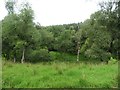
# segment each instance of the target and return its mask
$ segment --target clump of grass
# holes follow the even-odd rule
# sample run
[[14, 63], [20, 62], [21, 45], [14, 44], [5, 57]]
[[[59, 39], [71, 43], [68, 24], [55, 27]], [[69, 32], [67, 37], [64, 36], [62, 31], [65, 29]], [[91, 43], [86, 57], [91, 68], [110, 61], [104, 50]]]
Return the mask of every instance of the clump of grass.
[[46, 81], [50, 79], [50, 76], [46, 75], [47, 76], [43, 76], [40, 80]]
[[89, 88], [89, 84], [85, 78], [80, 78], [78, 83], [79, 83], [80, 86], [78, 87], [84, 87], [88, 86]]
[[59, 75], [62, 75], [63, 74], [63, 70], [61, 69], [59, 69], [58, 72]]
[[56, 74], [62, 75], [64, 71], [62, 67], [58, 65], [55, 65], [54, 67], [56, 71]]
[[66, 63], [63, 63], [65, 62], [58, 64], [60, 63], [55, 63], [54, 61], [53, 66], [53, 70], [54, 68], [57, 73], [55, 74], [59, 74], [62, 75], [67, 68]]
[[33, 75], [37, 75], [37, 70], [34, 69], [33, 71]]
[[28, 67], [31, 67], [31, 63], [29, 63], [25, 65]]

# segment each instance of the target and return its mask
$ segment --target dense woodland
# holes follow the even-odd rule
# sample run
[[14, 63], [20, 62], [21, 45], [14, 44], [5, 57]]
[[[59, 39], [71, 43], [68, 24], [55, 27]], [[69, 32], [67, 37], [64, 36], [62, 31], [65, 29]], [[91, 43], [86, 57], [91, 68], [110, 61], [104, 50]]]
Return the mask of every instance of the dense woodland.
[[28, 3], [22, 4], [22, 7], [18, 9], [20, 11], [15, 11], [16, 7], [15, 6], [16, 2], [7, 1], [5, 4], [8, 14], [0, 23], [2, 23], [2, 57], [6, 58], [7, 60], [11, 60], [14, 62], [22, 62], [20, 63], [27, 62], [32, 62], [51, 61], [56, 60], [56, 58], [58, 58], [53, 56], [57, 53], [54, 52], [64, 53], [68, 53], [72, 55], [76, 55], [76, 60], [73, 61], [80, 61], [81, 59], [79, 55], [82, 55], [86, 57], [86, 58], [90, 58], [102, 61], [106, 61], [110, 60], [111, 57], [115, 58], [119, 60], [120, 58], [120, 6], [120, 1], [118, 2], [113, 2], [115, 1], [109, 2], [103, 2], [98, 5], [102, 8], [101, 9], [97, 11], [90, 16], [90, 19], [88, 19], [83, 22], [67, 24], [59, 25], [46, 26], [42, 26], [38, 23], [33, 23], [34, 17], [34, 12], [31, 7]]

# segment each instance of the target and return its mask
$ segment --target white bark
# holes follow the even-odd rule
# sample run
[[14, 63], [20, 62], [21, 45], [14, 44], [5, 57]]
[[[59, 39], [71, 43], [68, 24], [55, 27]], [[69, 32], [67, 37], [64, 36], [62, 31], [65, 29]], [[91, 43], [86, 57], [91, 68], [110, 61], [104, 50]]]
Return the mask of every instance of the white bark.
[[79, 43], [81, 42], [78, 42], [78, 46], [76, 47], [78, 47], [77, 56], [77, 61], [79, 61], [79, 60], [80, 48]]
[[24, 57], [25, 49], [23, 49], [22, 57], [21, 62], [22, 63], [24, 63]]
[[14, 64], [16, 62], [16, 58], [14, 56]]

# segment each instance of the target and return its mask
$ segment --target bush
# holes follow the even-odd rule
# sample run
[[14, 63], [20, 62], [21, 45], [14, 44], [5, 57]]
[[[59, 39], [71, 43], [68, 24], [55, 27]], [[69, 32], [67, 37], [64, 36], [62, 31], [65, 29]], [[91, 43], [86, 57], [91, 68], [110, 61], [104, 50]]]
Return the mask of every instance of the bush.
[[28, 57], [28, 59], [32, 62], [46, 61], [49, 61], [50, 60], [50, 56], [48, 50], [46, 49], [37, 49], [39, 50], [34, 50], [30, 51], [30, 52], [27, 57]]
[[52, 60], [60, 60], [61, 58], [61, 54], [58, 52], [51, 51], [49, 54], [50, 54], [51, 61]]
[[57, 53], [52, 51], [51, 50], [50, 55], [51, 60], [56, 60], [57, 59], [56, 54]]
[[93, 58], [103, 60], [101, 61], [106, 61], [110, 58], [111, 54], [111, 53], [108, 52], [103, 49], [102, 49], [98, 47], [94, 44], [93, 44], [90, 49], [86, 50], [85, 52], [85, 56]]
[[109, 64], [113, 64], [117, 63], [117, 60], [115, 58], [114, 60], [112, 56], [108, 62]]

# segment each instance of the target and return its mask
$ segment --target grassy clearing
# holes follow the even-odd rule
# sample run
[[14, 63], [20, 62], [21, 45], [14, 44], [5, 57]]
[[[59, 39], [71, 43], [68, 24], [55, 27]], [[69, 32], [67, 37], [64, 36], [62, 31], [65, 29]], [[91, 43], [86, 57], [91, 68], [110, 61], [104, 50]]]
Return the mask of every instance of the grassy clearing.
[[27, 63], [22, 64], [18, 63], [6, 62], [4, 60], [3, 65], [3, 76], [2, 87], [5, 88], [12, 88], [10, 87], [17, 88], [74, 88], [89, 87], [93, 87], [108, 88], [117, 87], [118, 82], [117, 81], [118, 75], [118, 64], [112, 64], [108, 65], [104, 64], [86, 64], [82, 62], [78, 63], [63, 62], [39, 63], [35, 64]]

